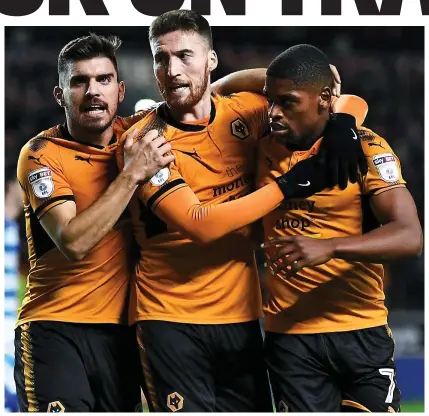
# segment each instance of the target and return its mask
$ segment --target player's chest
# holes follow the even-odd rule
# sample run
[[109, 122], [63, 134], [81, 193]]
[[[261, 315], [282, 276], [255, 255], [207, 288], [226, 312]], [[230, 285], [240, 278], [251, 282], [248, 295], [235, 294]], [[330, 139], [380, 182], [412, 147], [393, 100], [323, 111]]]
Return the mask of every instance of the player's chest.
[[350, 184], [345, 190], [341, 191], [337, 187], [331, 190], [327, 190], [316, 194], [306, 199], [296, 199], [284, 200], [277, 209], [270, 213], [264, 221], [265, 225], [271, 230], [281, 235], [299, 235], [314, 236], [320, 238], [326, 238], [343, 235], [354, 235], [360, 232], [362, 221], [362, 202], [359, 184]]
[[70, 151], [63, 155], [63, 165], [65, 168], [64, 174], [67, 182], [72, 190], [78, 207], [86, 207], [94, 202], [107, 188], [114, 180], [118, 174], [118, 170], [116, 164], [116, 160], [113, 153], [95, 154], [78, 151]]
[[175, 162], [183, 178], [202, 202], [211, 200], [218, 197], [224, 198], [232, 197], [247, 191], [249, 182], [253, 182], [251, 175], [255, 167], [255, 139], [249, 135], [241, 139], [233, 135], [229, 127], [219, 127], [208, 129], [197, 135], [189, 136], [184, 140], [175, 140], [171, 143], [176, 158]]
[[[362, 215], [362, 197], [361, 188], [358, 183], [353, 184], [349, 183], [346, 189], [342, 190], [337, 186], [332, 189], [326, 189], [306, 199], [296, 199], [284, 200], [277, 209], [266, 216], [265, 223], [269, 229], [275, 230], [281, 234], [293, 235], [297, 234], [306, 235], [313, 235], [321, 237], [323, 233], [346, 233], [355, 234], [361, 229]], [[258, 187], [273, 181], [275, 177], [287, 172], [302, 160], [295, 155], [278, 160], [271, 154], [265, 153], [266, 160], [259, 160], [260, 166], [258, 177]]]

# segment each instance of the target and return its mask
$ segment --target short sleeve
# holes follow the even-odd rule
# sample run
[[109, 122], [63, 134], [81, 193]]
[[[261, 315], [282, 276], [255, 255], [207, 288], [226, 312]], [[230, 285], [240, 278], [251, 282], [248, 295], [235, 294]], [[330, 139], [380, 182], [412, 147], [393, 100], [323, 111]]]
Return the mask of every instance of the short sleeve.
[[400, 160], [393, 151], [385, 139], [384, 139], [368, 129], [364, 129], [359, 131], [362, 147], [368, 162], [368, 173], [363, 179], [363, 193], [367, 195], [376, 195], [390, 189], [397, 187], [405, 187], [406, 183], [402, 176]]
[[[74, 201], [74, 195], [69, 183], [64, 173], [58, 146], [45, 139], [32, 139], [21, 151], [18, 162], [17, 171], [18, 179], [27, 196], [30, 204], [37, 217], [39, 218], [50, 209], [57, 205], [69, 200]], [[38, 141], [36, 147], [34, 141]]]
[[168, 167], [164, 167], [139, 189], [138, 194], [139, 197], [150, 210], [154, 211], [159, 203], [165, 198], [173, 193], [177, 190], [188, 185], [183, 178], [177, 166], [172, 161]]

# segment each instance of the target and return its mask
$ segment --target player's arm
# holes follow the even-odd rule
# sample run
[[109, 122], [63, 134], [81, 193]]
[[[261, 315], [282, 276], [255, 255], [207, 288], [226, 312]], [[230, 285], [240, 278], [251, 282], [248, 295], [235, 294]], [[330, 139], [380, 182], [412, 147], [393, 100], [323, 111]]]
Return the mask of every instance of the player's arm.
[[74, 201], [67, 201], [52, 208], [42, 215], [39, 221], [47, 233], [57, 246], [69, 260], [75, 261], [83, 259], [88, 253], [114, 226], [125, 209], [134, 192], [137, 187], [137, 184], [131, 175], [121, 173], [103, 194], [88, 208], [77, 215], [76, 209], [76, 205]]
[[371, 208], [381, 226], [361, 236], [340, 238], [333, 239], [333, 255], [338, 258], [355, 261], [382, 263], [407, 257], [420, 255], [422, 248], [422, 231], [414, 201], [406, 186], [402, 177], [400, 161], [386, 141], [368, 129], [364, 129], [359, 133], [363, 139], [361, 143], [368, 161], [369, 171], [362, 179], [361, 189], [369, 200]]
[[[233, 201], [217, 204], [202, 204], [194, 193], [187, 185], [182, 178], [178, 177], [177, 172], [171, 178], [169, 184], [163, 186], [158, 190], [147, 193], [147, 189], [154, 186], [150, 184], [145, 185], [146, 195], [144, 189], [140, 195], [150, 209], [172, 229], [180, 231], [186, 236], [196, 242], [203, 244], [209, 243], [225, 235], [252, 223], [263, 217], [274, 209], [286, 198], [304, 198], [326, 188], [326, 180], [320, 173], [320, 160], [316, 157], [312, 157], [295, 165], [288, 173], [278, 177], [275, 181], [248, 195]], [[300, 186], [308, 182], [312, 185]]]
[[375, 216], [382, 226], [361, 236], [353, 237], [336, 238], [332, 239], [334, 257], [351, 261], [381, 263], [420, 255], [422, 251], [423, 239], [422, 231], [414, 201], [406, 187], [397, 187], [371, 197], [370, 204]]
[[254, 69], [248, 69], [234, 72], [219, 79], [213, 83], [211, 85], [212, 94], [229, 95], [241, 92], [253, 92], [262, 95], [265, 84], [266, 73], [267, 69], [265, 68], [256, 68]]
[[273, 246], [277, 247], [276, 255], [268, 262], [273, 273], [283, 270], [295, 272], [305, 267], [314, 266], [325, 263], [334, 258], [355, 262], [382, 263], [399, 260], [409, 257], [419, 256], [422, 252], [423, 236], [414, 201], [408, 190], [404, 187], [397, 187], [372, 197], [370, 202], [372, 209], [381, 225], [380, 227], [361, 236], [340, 237], [329, 239], [319, 239], [302, 236], [282, 237], [277, 237], [263, 244], [264, 249]]
[[[313, 266], [325, 263], [332, 258], [338, 258], [350, 261], [380, 263], [420, 255], [422, 250], [422, 231], [414, 201], [406, 187], [402, 175], [399, 161], [386, 141], [368, 130], [363, 145], [366, 155], [370, 161], [368, 173], [362, 180], [362, 192], [369, 197], [371, 208], [379, 223], [379, 227], [363, 235], [325, 239], [316, 239], [303, 236], [295, 237], [277, 237], [270, 241], [263, 244], [263, 247], [277, 246], [277, 253], [270, 261], [273, 272], [277, 270], [291, 268], [298, 271], [301, 267]], [[379, 145], [374, 148], [373, 143]]]
[[126, 158], [125, 167], [104, 193], [87, 209], [76, 215], [76, 206], [74, 202], [69, 201], [57, 206], [45, 213], [40, 219], [41, 224], [52, 239], [66, 257], [72, 260], [80, 260], [112, 229], [127, 206], [138, 185], [150, 178], [159, 170], [175, 158], [171, 155], [164, 155], [172, 149], [163, 137], [158, 137], [158, 131], [151, 131], [141, 140], [133, 143], [133, 136], [129, 136], [124, 146]]
[[[144, 139], [134, 144], [131, 136], [125, 146], [129, 157], [124, 169], [101, 196], [88, 208], [77, 215], [76, 205], [73, 194], [73, 190], [67, 186], [66, 181], [61, 172], [54, 162], [49, 169], [53, 178], [53, 189], [56, 185], [55, 181], [61, 187], [63, 195], [48, 199], [39, 205], [32, 197], [34, 208], [41, 224], [50, 237], [69, 260], [80, 260], [112, 229], [124, 210], [139, 184], [153, 176], [158, 170], [173, 160], [173, 156], [164, 156], [171, 148], [169, 144], [165, 144], [165, 139], [158, 136], [158, 132], [150, 132]], [[26, 181], [25, 174], [21, 174], [20, 181]], [[27, 189], [31, 188], [27, 184]]]
[[[263, 94], [267, 68], [256, 68], [254, 69], [248, 69], [235, 72], [228, 75], [212, 83], [211, 88], [213, 94], [230, 95], [234, 93], [245, 92], [245, 91], [252, 92], [259, 94]], [[341, 81], [340, 76], [336, 67], [331, 64], [331, 69], [333, 76], [334, 84], [332, 92], [334, 96], [340, 97], [341, 91]]]
[[215, 205], [216, 204], [203, 205], [192, 190], [188, 186], [184, 186], [162, 200], [153, 211], [161, 219], [172, 229], [182, 232], [185, 236], [198, 243], [203, 244], [209, 243], [258, 220], [276, 208], [284, 198], [283, 194], [276, 184], [272, 183], [251, 194], [236, 200]]

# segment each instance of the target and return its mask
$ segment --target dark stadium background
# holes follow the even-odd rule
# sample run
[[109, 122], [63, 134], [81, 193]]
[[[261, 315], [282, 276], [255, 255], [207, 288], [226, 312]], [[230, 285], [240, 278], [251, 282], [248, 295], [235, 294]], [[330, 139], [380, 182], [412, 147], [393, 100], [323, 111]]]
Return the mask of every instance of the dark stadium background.
[[[215, 27], [213, 33], [220, 62], [212, 80], [239, 69], [265, 66], [279, 53], [288, 47], [298, 43], [311, 43], [327, 53], [331, 62], [339, 69], [343, 83], [343, 92], [360, 95], [368, 101], [370, 110], [365, 125], [386, 138], [401, 160], [404, 176], [417, 205], [421, 221], [424, 226], [424, 29], [419, 27], [251, 27], [227, 28]], [[152, 60], [148, 43], [146, 27], [91, 28], [87, 27], [16, 27], [5, 29], [5, 111], [6, 117], [5, 146], [6, 168], [15, 166], [21, 146], [30, 138], [47, 127], [63, 122], [63, 113], [53, 100], [52, 90], [57, 81], [56, 60], [61, 47], [71, 39], [87, 34], [90, 30], [98, 33], [119, 35], [125, 41], [119, 54], [120, 73], [127, 85], [126, 99], [120, 110], [121, 115], [131, 114], [137, 101], [142, 98], [159, 99], [152, 71]], [[398, 381], [404, 400], [403, 411], [423, 411], [424, 388], [423, 383], [424, 260], [422, 258], [386, 266], [386, 293], [390, 324], [396, 339], [396, 358], [398, 369]], [[21, 275], [24, 283], [27, 267], [25, 235], [22, 231]]]

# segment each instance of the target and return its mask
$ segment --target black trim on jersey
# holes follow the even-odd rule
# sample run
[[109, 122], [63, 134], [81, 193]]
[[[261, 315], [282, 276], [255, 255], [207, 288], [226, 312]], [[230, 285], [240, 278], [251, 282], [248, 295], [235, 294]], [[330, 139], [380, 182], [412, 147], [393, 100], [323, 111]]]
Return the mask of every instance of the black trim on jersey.
[[[106, 147], [105, 146], [88, 143], [80, 141], [77, 140], [73, 138], [68, 130], [66, 122], [62, 125], [60, 125], [60, 130], [62, 135], [64, 139], [78, 143], [89, 147], [93, 147], [102, 150]], [[115, 135], [114, 134], [108, 144], [109, 145], [114, 144], [117, 140]]]
[[40, 223], [36, 215], [31, 206], [29, 208], [29, 214], [31, 234], [33, 242], [34, 251], [35, 253], [36, 259], [38, 259], [48, 252], [57, 246], [49, 236], [43, 227]]
[[[170, 125], [180, 130], [185, 131], [194, 132], [203, 131], [206, 127], [205, 125], [201, 125], [189, 124], [183, 123], [173, 118], [169, 112], [165, 102], [158, 107], [156, 111], [158, 116]], [[216, 116], [216, 109], [215, 105], [213, 101], [211, 101], [211, 110], [210, 119], [208, 124], [211, 124], [214, 120]]]
[[362, 216], [362, 234], [365, 234], [380, 227], [380, 224], [372, 210], [370, 203], [371, 196], [363, 195], [361, 196]]
[[153, 196], [149, 198], [147, 205], [148, 208], [151, 209], [156, 200], [162, 196], [162, 195], [176, 186], [182, 184], [186, 184], [186, 183], [183, 179], [179, 178], [171, 182], [164, 186], [156, 192]]
[[59, 201], [75, 201], [75, 197], [72, 195], [61, 195], [63, 196], [59, 196], [49, 199], [46, 201], [36, 209], [34, 213], [38, 217], [41, 211], [53, 203]]
[[168, 228], [167, 224], [164, 222], [157, 216], [139, 199], [138, 200], [140, 211], [140, 220], [144, 225], [145, 234], [147, 239], [154, 237], [163, 233], [167, 232]]

